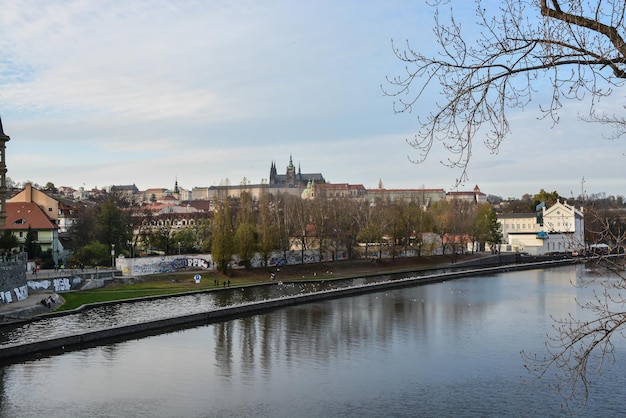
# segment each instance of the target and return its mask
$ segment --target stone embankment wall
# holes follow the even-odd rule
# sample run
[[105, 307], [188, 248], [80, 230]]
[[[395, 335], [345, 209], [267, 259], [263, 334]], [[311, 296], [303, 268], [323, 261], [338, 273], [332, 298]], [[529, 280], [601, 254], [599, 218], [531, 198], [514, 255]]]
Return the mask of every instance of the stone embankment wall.
[[478, 275], [491, 274], [503, 271], [543, 268], [574, 263], [573, 259], [533, 263], [523, 263], [515, 265], [503, 265], [495, 267], [461, 269], [454, 271], [435, 273], [429, 275], [417, 277], [406, 272], [390, 274], [393, 279], [354, 287], [331, 290], [239, 305], [214, 310], [202, 313], [164, 319], [67, 336], [20, 345], [11, 345], [0, 347], [0, 361], [26, 357], [44, 352], [49, 352], [71, 350], [104, 343], [108, 341], [118, 341], [184, 327], [230, 320], [295, 305], [363, 294], [377, 291], [431, 283]]
[[53, 291], [54, 292], [65, 292], [73, 290], [87, 290], [104, 286], [105, 279], [111, 279], [122, 274], [116, 270], [88, 269], [83, 270], [69, 270], [47, 271], [36, 273], [38, 274], [27, 275], [28, 280], [26, 282], [30, 293], [45, 292]]
[[26, 284], [26, 259], [24, 255], [18, 254], [19, 255], [4, 256], [0, 262], [0, 304], [4, 304], [26, 299], [28, 296], [28, 288]]

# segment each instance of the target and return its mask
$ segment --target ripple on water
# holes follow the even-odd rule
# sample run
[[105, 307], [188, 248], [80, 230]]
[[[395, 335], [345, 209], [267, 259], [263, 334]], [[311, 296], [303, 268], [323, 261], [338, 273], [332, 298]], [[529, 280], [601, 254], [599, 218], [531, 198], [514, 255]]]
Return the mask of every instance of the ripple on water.
[[[372, 278], [364, 279], [356, 279], [322, 282], [300, 283], [278, 283], [274, 286], [265, 286], [231, 289], [169, 297], [117, 303], [91, 307], [77, 313], [61, 316], [44, 318], [40, 320], [12, 327], [5, 327], [0, 330], [0, 345], [24, 344], [38, 341], [139, 323], [207, 312], [216, 309], [248, 303], [293, 296], [301, 294], [362, 285], [375, 282], [378, 280]], [[389, 276], [379, 277], [379, 281], [389, 281]]]

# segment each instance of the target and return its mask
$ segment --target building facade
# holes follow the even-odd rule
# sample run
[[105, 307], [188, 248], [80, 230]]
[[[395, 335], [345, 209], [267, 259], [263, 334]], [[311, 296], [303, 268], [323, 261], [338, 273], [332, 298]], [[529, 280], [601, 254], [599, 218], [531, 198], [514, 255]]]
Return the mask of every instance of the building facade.
[[554, 253], [579, 252], [585, 248], [584, 237], [584, 218], [582, 208], [578, 209], [563, 202], [559, 201], [549, 208], [544, 205], [539, 205], [536, 213], [526, 213], [498, 214], [498, 221], [501, 225], [503, 236], [503, 242], [500, 252], [526, 252], [532, 255], [543, 255], [547, 253]]
[[273, 161], [270, 168], [269, 183], [270, 186], [275, 186], [295, 188], [306, 188], [310, 181], [316, 184], [327, 183], [321, 173], [313, 173], [305, 174], [301, 173], [300, 167], [298, 167], [297, 172], [292, 159], [290, 155], [289, 163], [286, 169], [286, 174], [278, 174], [276, 165]]

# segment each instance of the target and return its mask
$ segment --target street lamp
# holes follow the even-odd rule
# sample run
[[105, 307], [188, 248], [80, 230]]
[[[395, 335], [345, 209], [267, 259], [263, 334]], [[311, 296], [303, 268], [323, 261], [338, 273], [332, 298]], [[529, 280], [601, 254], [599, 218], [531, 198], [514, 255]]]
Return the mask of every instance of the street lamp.
[[115, 267], [115, 244], [111, 244], [111, 249], [112, 265], [113, 270]]
[[178, 241], [178, 254], [180, 257], [181, 253], [181, 243], [182, 242]]

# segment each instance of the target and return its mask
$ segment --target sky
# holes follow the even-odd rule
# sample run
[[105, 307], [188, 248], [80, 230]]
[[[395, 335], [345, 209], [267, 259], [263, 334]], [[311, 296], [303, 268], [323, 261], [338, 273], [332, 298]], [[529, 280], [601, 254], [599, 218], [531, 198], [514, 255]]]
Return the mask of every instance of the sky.
[[[303, 173], [322, 173], [328, 182], [358, 184], [375, 189], [381, 180], [385, 188], [442, 188], [446, 190], [471, 190], [477, 184], [484, 193], [510, 198], [552, 190], [566, 197], [597, 193], [625, 195], [624, 167], [626, 148], [622, 140], [608, 141], [601, 127], [577, 120], [580, 104], [568, 103], [557, 126], [539, 118], [538, 102], [510, 114], [511, 132], [494, 155], [480, 143], [474, 145], [468, 181], [454, 188], [460, 172], [439, 163], [448, 157], [441, 145], [434, 148], [424, 164], [411, 163], [417, 152], [405, 142], [418, 132], [417, 116], [433, 111], [436, 97], [421, 102], [411, 114], [394, 114], [392, 99], [381, 94], [387, 76], [399, 75], [404, 67], [393, 55], [391, 40], [410, 43], [424, 51], [434, 51], [433, 10], [423, 1], [300, 1], [280, 0], [252, 1], [192, 0], [178, 1], [0, 0], [0, 115], [5, 133], [12, 138], [7, 144], [7, 174], [13, 181], [90, 188], [134, 184], [141, 190], [155, 187], [173, 188], [175, 181], [184, 189], [247, 181], [255, 185], [268, 178], [271, 164], [275, 161], [279, 175], [285, 173], [290, 157]], [[613, 94], [619, 108], [623, 91]]]

